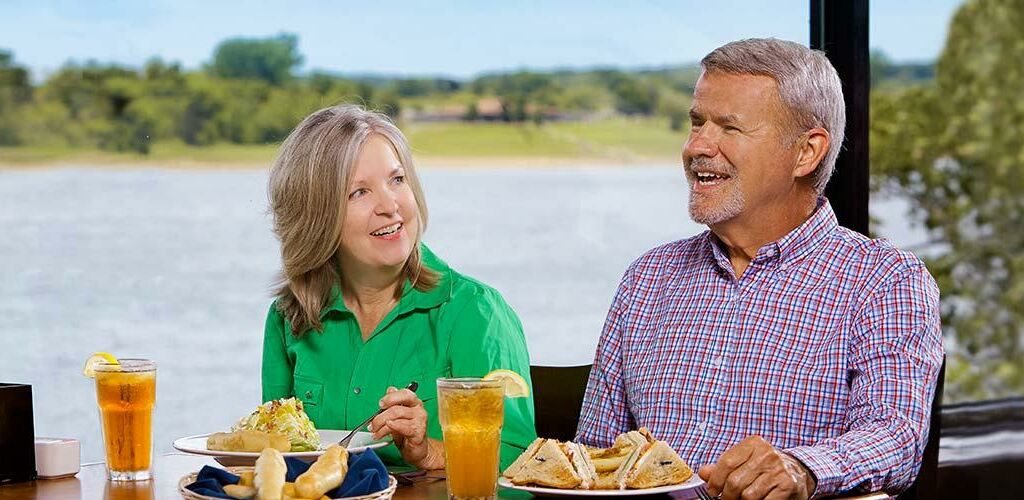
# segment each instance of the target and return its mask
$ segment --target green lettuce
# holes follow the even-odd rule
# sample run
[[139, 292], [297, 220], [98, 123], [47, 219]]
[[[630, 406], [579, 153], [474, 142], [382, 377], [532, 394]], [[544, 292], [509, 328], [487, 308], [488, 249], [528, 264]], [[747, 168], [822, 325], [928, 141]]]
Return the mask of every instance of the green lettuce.
[[294, 398], [289, 398], [269, 401], [259, 406], [249, 415], [243, 418], [233, 427], [231, 431], [248, 430], [253, 430], [271, 433], [286, 434], [290, 440], [292, 452], [313, 451], [318, 450], [320, 445], [320, 438], [313, 424], [304, 411], [302, 402]]

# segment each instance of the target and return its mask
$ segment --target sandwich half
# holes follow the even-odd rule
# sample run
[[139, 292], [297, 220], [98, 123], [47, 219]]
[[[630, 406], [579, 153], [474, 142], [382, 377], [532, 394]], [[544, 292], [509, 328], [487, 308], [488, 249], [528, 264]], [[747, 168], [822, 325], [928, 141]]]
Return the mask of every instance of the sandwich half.
[[537, 450], [546, 440], [542, 438], [536, 438], [512, 464], [503, 471], [502, 476], [510, 480], [514, 477], [517, 472], [522, 469], [531, 457], [536, 454]]
[[665, 441], [656, 441], [647, 444], [638, 451], [636, 461], [624, 478], [623, 484], [626, 488], [637, 489], [679, 484], [689, 479], [693, 473], [689, 467]]
[[578, 488], [582, 481], [566, 452], [557, 440], [545, 438], [524, 463], [512, 475], [510, 481], [516, 485], [533, 485], [564, 489]]
[[597, 476], [594, 465], [591, 460], [590, 455], [587, 449], [584, 445], [570, 442], [563, 444], [563, 450], [567, 453], [574, 468], [581, 481], [578, 489], [592, 489]]

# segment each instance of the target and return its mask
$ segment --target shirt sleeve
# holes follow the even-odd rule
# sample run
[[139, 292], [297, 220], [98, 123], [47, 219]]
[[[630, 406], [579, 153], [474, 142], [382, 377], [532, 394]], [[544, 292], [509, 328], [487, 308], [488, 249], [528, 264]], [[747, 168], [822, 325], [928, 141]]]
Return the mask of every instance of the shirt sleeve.
[[[495, 369], [508, 369], [521, 375], [532, 389], [529, 358], [522, 325], [517, 315], [497, 291], [487, 288], [473, 290], [453, 316], [449, 348], [452, 377], [480, 377]], [[506, 398], [504, 402], [504, 418], [500, 459], [502, 469], [511, 464], [536, 437], [533, 396], [524, 398]]]
[[608, 313], [598, 345], [588, 382], [577, 430], [576, 441], [582, 443], [600, 447], [610, 447], [618, 435], [636, 427], [632, 414], [629, 410], [623, 376], [623, 342], [626, 312], [628, 311], [632, 268], [625, 273], [621, 281]]
[[858, 489], [896, 493], [908, 488], [919, 471], [929, 426], [931, 403], [943, 354], [940, 326], [939, 292], [935, 283], [921, 264], [902, 270], [871, 296], [856, 318], [851, 339], [851, 379], [848, 411], [845, 418], [846, 433], [811, 445], [784, 450], [805, 464], [817, 478], [816, 496]]
[[276, 303], [271, 305], [266, 321], [264, 335], [264, 341], [262, 357], [262, 401], [266, 401], [293, 396], [293, 366], [286, 349], [285, 336], [289, 333], [284, 319], [277, 310]]

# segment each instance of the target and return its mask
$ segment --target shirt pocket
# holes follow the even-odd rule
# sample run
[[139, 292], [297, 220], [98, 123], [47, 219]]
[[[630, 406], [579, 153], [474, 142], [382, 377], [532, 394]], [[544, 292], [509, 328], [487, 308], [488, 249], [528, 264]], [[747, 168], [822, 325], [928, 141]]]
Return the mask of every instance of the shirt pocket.
[[317, 428], [321, 427], [319, 420], [323, 396], [323, 383], [313, 378], [300, 375], [294, 375], [294, 389], [295, 397], [301, 401], [307, 415], [314, 423]]

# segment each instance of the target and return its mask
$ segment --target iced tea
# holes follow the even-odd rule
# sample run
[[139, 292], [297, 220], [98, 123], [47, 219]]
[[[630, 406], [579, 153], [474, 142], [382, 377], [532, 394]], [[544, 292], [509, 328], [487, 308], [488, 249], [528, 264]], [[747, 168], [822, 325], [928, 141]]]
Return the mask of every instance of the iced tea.
[[446, 461], [447, 486], [450, 499], [495, 498], [503, 420], [504, 390], [501, 382], [478, 379], [438, 379], [438, 393], [439, 417], [442, 429]]
[[117, 481], [149, 480], [152, 454], [152, 414], [155, 403], [156, 369], [155, 363], [147, 360], [121, 359], [118, 364], [104, 363], [97, 365], [95, 378], [109, 479]]

